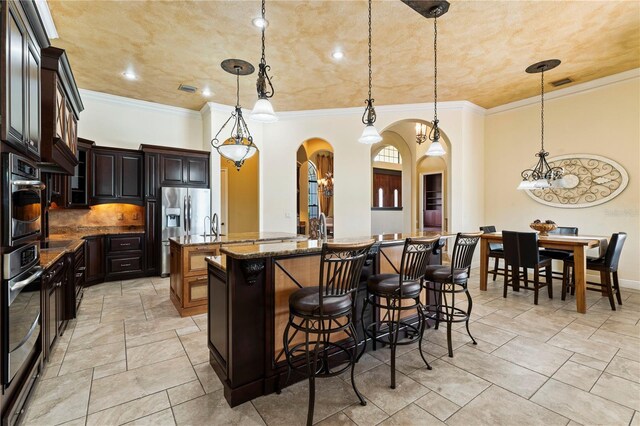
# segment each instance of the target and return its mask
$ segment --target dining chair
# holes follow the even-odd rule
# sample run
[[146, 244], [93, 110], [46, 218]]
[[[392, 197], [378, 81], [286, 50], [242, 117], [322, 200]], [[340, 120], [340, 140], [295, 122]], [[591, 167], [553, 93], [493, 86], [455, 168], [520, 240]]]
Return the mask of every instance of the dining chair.
[[[563, 261], [569, 258], [574, 252], [570, 250], [566, 250], [543, 248], [545, 249], [540, 249], [540, 255], [551, 258], [552, 260], [556, 260]], [[557, 235], [578, 236], [578, 227], [570, 227], [562, 226], [564, 227], [559, 227], [553, 231], [549, 231], [549, 235]], [[559, 271], [552, 271], [552, 277], [562, 280], [563, 278], [563, 272]]]
[[[553, 297], [551, 258], [540, 255], [538, 247], [538, 234], [535, 232], [524, 232], [502, 231], [503, 239], [505, 266], [505, 271], [503, 293], [503, 297], [507, 298], [507, 290], [510, 285], [516, 292], [522, 288], [526, 290], [534, 289], [534, 304], [537, 305], [539, 292], [541, 288], [547, 287], [549, 298]], [[533, 269], [534, 274], [533, 283], [533, 288], [529, 287], [530, 280], [527, 273], [528, 269]], [[544, 269], [546, 279], [544, 283], [540, 283], [540, 271]], [[520, 288], [521, 268], [524, 274], [524, 286]]]
[[[504, 254], [503, 245], [499, 243], [490, 242], [489, 245], [489, 253], [486, 262], [487, 278], [487, 282], [490, 272], [493, 276], [492, 281], [496, 281], [497, 275], [504, 275], [504, 268], [499, 268], [499, 260], [504, 258]], [[482, 226], [478, 229], [484, 233], [492, 233], [496, 232], [496, 226]], [[495, 259], [494, 260], [494, 266], [492, 270], [489, 270], [489, 263], [491, 258]]]
[[[354, 325], [355, 303], [362, 270], [374, 241], [356, 243], [325, 243], [322, 248], [320, 263], [318, 286], [300, 288], [292, 293], [289, 298], [289, 319], [283, 335], [284, 351], [288, 367], [287, 383], [293, 370], [306, 374], [309, 381], [309, 393], [307, 419], [307, 425], [312, 426], [315, 403], [315, 378], [320, 377], [333, 377], [350, 369], [352, 386], [362, 406], [367, 403], [358, 390], [354, 378], [354, 369], [358, 353], [358, 336]], [[340, 351], [349, 363], [332, 372], [330, 368], [329, 355], [334, 356]], [[336, 335], [345, 335], [351, 343], [337, 343]], [[299, 333], [305, 338], [300, 339]]]
[[[586, 266], [588, 270], [600, 271], [601, 283], [587, 281], [587, 285], [597, 286], [597, 288], [587, 286], [587, 290], [598, 291], [606, 290], [612, 310], [616, 311], [616, 306], [613, 297], [614, 292], [619, 305], [622, 305], [622, 299], [620, 291], [618, 275], [618, 265], [621, 254], [627, 235], [624, 231], [612, 234], [606, 251], [604, 255], [596, 258], [592, 257], [587, 257]], [[564, 261], [563, 274], [562, 294], [561, 299], [564, 300], [568, 291], [575, 289], [574, 274], [572, 271], [575, 262], [573, 256], [571, 256]]]

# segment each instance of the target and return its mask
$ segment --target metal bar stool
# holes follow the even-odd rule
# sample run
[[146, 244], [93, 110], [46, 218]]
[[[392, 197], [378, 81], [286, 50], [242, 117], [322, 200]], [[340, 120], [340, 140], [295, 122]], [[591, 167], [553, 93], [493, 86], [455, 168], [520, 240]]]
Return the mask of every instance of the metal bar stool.
[[[490, 273], [493, 274], [492, 281], [496, 281], [497, 275], [504, 275], [504, 268], [499, 268], [499, 259], [504, 259], [504, 254], [503, 245], [499, 243], [489, 243], [489, 254], [487, 257], [487, 279]], [[484, 233], [492, 233], [496, 232], [496, 226], [483, 226], [478, 229]], [[491, 258], [494, 258], [494, 266], [492, 270], [489, 270], [488, 264]]]
[[[426, 269], [429, 264], [431, 254], [441, 238], [437, 236], [433, 238], [406, 238], [403, 250], [400, 267], [397, 274], [379, 274], [369, 277], [367, 287], [367, 296], [363, 304], [362, 311], [363, 316], [368, 305], [386, 311], [381, 319], [365, 327], [363, 321], [363, 331], [365, 339], [365, 344], [359, 356], [360, 358], [366, 349], [366, 339], [370, 338], [374, 342], [389, 345], [391, 352], [391, 388], [395, 390], [396, 384], [395, 366], [396, 356], [396, 346], [401, 345], [412, 344], [418, 336], [420, 354], [428, 369], [432, 369], [422, 351], [422, 340], [426, 323], [426, 317], [423, 304], [420, 300], [420, 295], [423, 287], [422, 283]], [[413, 324], [402, 320], [401, 313], [416, 309], [418, 322]], [[399, 335], [403, 328], [411, 338], [407, 341], [399, 342]]]
[[[467, 332], [473, 343], [477, 344], [469, 329], [469, 321], [472, 309], [472, 298], [468, 291], [467, 284], [470, 273], [471, 265], [475, 249], [483, 232], [477, 233], [457, 233], [450, 266], [432, 266], [427, 269], [425, 277], [425, 287], [435, 295], [434, 303], [430, 303], [426, 306], [428, 318], [435, 321], [435, 329], [437, 330], [441, 321], [445, 321], [447, 325], [448, 356], [453, 357], [451, 328], [453, 323], [465, 322]], [[465, 294], [467, 303], [467, 311], [456, 306], [456, 294]]]
[[[309, 380], [309, 398], [307, 424], [311, 425], [313, 420], [315, 397], [315, 377], [334, 377], [351, 368], [351, 379], [353, 388], [362, 406], [367, 404], [358, 390], [354, 380], [354, 368], [358, 355], [358, 339], [356, 330], [353, 324], [353, 316], [356, 297], [362, 269], [368, 252], [375, 241], [370, 240], [362, 243], [325, 243], [322, 248], [319, 282], [318, 286], [300, 288], [289, 296], [289, 320], [283, 335], [284, 351], [288, 365], [287, 383], [293, 370], [305, 370]], [[330, 370], [329, 355], [337, 355], [341, 350], [348, 357], [349, 363], [335, 372]], [[304, 341], [291, 346], [298, 333], [304, 334]], [[340, 341], [331, 341], [331, 337], [337, 333], [348, 337]], [[296, 360], [298, 365], [294, 365], [294, 358], [297, 354], [301, 356]]]

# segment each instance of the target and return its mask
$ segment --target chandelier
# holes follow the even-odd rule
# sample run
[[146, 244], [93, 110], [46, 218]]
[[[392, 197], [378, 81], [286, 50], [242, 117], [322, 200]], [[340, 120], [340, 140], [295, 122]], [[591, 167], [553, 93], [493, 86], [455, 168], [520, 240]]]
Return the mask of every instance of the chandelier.
[[[236, 93], [236, 104], [234, 110], [212, 140], [211, 144], [218, 152], [223, 157], [233, 162], [237, 170], [239, 171], [245, 160], [251, 157], [257, 152], [257, 148], [255, 144], [242, 114], [242, 110], [239, 101], [239, 79], [240, 75], [251, 75], [254, 71], [254, 66], [244, 60], [234, 59], [227, 59], [222, 62], [221, 66], [225, 71], [236, 75], [237, 90]], [[221, 133], [230, 122], [234, 122], [231, 128], [231, 136], [222, 142], [218, 138]]]
[[325, 197], [332, 197], [333, 193], [334, 184], [332, 174], [331, 172], [327, 172], [324, 178], [318, 179], [317, 183], [319, 187], [319, 191], [324, 194]]
[[522, 180], [517, 189], [522, 190], [526, 190], [552, 188], [563, 188], [565, 185], [563, 177], [564, 171], [562, 167], [551, 167], [548, 163], [546, 158], [549, 156], [549, 152], [545, 151], [544, 146], [544, 72], [553, 69], [559, 65], [561, 61], [556, 59], [552, 59], [536, 63], [530, 66], [526, 69], [526, 73], [540, 73], [541, 77], [541, 148], [539, 152], [534, 155], [539, 158], [536, 166], [532, 169], [526, 169], [521, 172]]
[[262, 0], [262, 5], [261, 48], [262, 53], [259, 65], [258, 77], [256, 85], [258, 97], [251, 114], [251, 118], [256, 121], [266, 123], [271, 123], [279, 120], [275, 113], [272, 105], [269, 100], [274, 94], [274, 89], [268, 73], [271, 67], [266, 63], [265, 54], [265, 32], [267, 25], [265, 17], [266, 10], [265, 5], [265, 0]]
[[416, 140], [417, 144], [421, 144], [425, 142], [427, 139], [427, 125], [423, 123], [416, 123], [415, 127], [416, 133]]
[[376, 114], [373, 104], [372, 93], [372, 12], [371, 14], [372, 1], [368, 0], [368, 97], [365, 101], [366, 107], [362, 117], [362, 121], [365, 127], [361, 136], [358, 140], [361, 143], [370, 145], [379, 142], [383, 139], [375, 127], [374, 124], [376, 120]]
[[[448, 1], [436, 1], [428, 10], [428, 17], [433, 18], [434, 26], [434, 101], [434, 116], [433, 125], [427, 137], [431, 143], [426, 153], [427, 156], [442, 156], [446, 154], [446, 152], [440, 140], [439, 120], [437, 114], [437, 102], [438, 98], [437, 85], [438, 68], [437, 70], [437, 38], [438, 34], [437, 29], [437, 18], [443, 15], [448, 11], [449, 5]], [[418, 140], [418, 144], [420, 144], [426, 140]]]

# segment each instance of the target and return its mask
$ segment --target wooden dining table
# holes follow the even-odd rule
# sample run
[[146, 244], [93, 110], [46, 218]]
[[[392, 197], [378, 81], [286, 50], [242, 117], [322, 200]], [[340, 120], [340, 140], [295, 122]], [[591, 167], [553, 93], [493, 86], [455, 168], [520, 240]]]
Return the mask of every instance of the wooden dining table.
[[[601, 255], [607, 244], [607, 237], [597, 236], [579, 236], [557, 235], [549, 235], [547, 236], [539, 236], [538, 242], [539, 246], [545, 248], [572, 251], [575, 263], [575, 294], [577, 311], [580, 313], [586, 313], [586, 284], [587, 280], [586, 257], [586, 253], [588, 249], [600, 247]], [[481, 257], [480, 270], [480, 290], [487, 291], [487, 279], [489, 248], [489, 243], [502, 243], [502, 232], [500, 232], [482, 234], [480, 252]]]

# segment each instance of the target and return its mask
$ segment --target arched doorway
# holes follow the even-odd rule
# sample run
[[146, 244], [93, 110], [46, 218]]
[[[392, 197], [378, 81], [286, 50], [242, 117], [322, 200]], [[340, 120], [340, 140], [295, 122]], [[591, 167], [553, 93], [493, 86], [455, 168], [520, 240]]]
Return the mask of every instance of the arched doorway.
[[222, 234], [249, 232], [256, 232], [260, 231], [259, 216], [259, 161], [260, 151], [246, 160], [239, 171], [232, 163], [221, 156], [221, 201], [220, 228]]
[[313, 138], [305, 141], [300, 145], [296, 154], [296, 160], [297, 194], [296, 198], [297, 212], [297, 233], [310, 236], [312, 238], [318, 238], [319, 220], [320, 214], [324, 214], [326, 218], [328, 236], [332, 237], [334, 233], [333, 217], [334, 205], [334, 181], [333, 177], [334, 169], [334, 157], [332, 144], [320, 138]]

